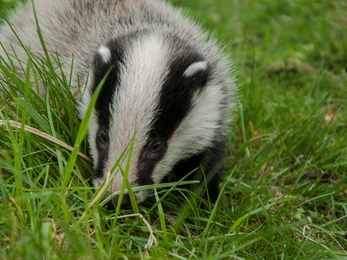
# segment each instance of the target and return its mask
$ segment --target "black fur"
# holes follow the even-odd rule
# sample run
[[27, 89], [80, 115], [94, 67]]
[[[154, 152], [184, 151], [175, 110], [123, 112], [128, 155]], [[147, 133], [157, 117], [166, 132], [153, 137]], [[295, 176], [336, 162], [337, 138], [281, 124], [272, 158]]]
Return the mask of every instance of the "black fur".
[[[202, 194], [206, 199], [208, 198], [211, 202], [215, 202], [217, 200], [219, 193], [219, 183], [221, 179], [223, 168], [223, 156], [225, 149], [225, 145], [221, 142], [216, 142], [213, 147], [207, 149], [201, 153], [179, 162], [175, 165], [170, 175], [166, 179], [165, 181], [178, 181], [185, 177], [188, 173], [192, 173], [184, 180], [198, 180], [201, 182], [198, 184], [191, 185], [187, 188], [194, 191], [198, 194]], [[206, 192], [204, 192], [204, 188], [206, 188]]]
[[[164, 140], [157, 136], [150, 136], [148, 140], [147, 139], [147, 143], [142, 149], [137, 167], [139, 173], [138, 178], [138, 184], [141, 185], [146, 185], [153, 184], [154, 182], [151, 176], [155, 166], [163, 157], [165, 155], [167, 148], [167, 140]], [[156, 144], [159, 148], [158, 147], [154, 152], [153, 150], [153, 146], [155, 146]]]
[[91, 89], [91, 95], [95, 92], [96, 88], [110, 68], [112, 69], [105, 82], [101, 90], [95, 106], [95, 110], [98, 117], [98, 129], [97, 136], [95, 140], [98, 153], [98, 162], [96, 168], [95, 166], [93, 177], [96, 178], [100, 178], [104, 176], [104, 165], [108, 158], [108, 149], [109, 131], [111, 115], [111, 106], [116, 90], [120, 83], [119, 75], [120, 73], [120, 67], [123, 61], [124, 55], [124, 50], [121, 39], [113, 39], [105, 46], [111, 50], [111, 59], [106, 63], [98, 52], [94, 57], [93, 66], [94, 74], [93, 85]]
[[198, 91], [205, 86], [209, 75], [209, 69], [200, 71], [190, 77], [186, 77], [183, 75], [186, 69], [192, 64], [196, 62], [203, 61], [203, 58], [200, 54], [188, 49], [183, 50], [179, 49], [173, 55], [177, 57], [170, 65], [170, 70], [167, 78], [163, 86], [160, 94], [160, 98], [155, 121], [153, 123], [153, 129], [151, 133], [152, 135], [156, 135], [167, 141], [182, 121], [189, 111], [191, 107], [191, 103], [194, 93]]

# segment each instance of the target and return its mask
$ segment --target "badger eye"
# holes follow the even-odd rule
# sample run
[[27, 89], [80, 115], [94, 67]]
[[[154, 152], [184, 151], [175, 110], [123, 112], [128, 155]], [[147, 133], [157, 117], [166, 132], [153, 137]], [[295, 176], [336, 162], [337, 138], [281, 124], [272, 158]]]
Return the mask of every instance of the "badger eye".
[[150, 152], [155, 153], [160, 151], [162, 147], [162, 144], [159, 142], [157, 142], [153, 144], [150, 148]]
[[160, 141], [155, 141], [149, 148], [147, 154], [147, 158], [152, 159], [156, 159], [161, 157], [164, 150], [164, 146], [162, 142]]
[[99, 147], [103, 149], [107, 148], [108, 142], [108, 136], [106, 132], [107, 131], [101, 130], [99, 130], [97, 134], [97, 142]]

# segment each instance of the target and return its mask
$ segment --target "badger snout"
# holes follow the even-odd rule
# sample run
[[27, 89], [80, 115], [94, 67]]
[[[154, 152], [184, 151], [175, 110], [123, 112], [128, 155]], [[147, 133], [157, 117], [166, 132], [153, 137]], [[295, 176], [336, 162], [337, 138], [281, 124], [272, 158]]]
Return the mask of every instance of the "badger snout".
[[[107, 191], [104, 196], [103, 200], [108, 200], [106, 204], [105, 205], [108, 209], [113, 210], [111, 209], [116, 209], [118, 202], [119, 199], [119, 195], [112, 195], [112, 193], [111, 192]], [[130, 199], [128, 194], [123, 194], [122, 202], [121, 203], [121, 207], [123, 208], [127, 208], [131, 207]], [[109, 197], [112, 196], [112, 197], [110, 200]]]

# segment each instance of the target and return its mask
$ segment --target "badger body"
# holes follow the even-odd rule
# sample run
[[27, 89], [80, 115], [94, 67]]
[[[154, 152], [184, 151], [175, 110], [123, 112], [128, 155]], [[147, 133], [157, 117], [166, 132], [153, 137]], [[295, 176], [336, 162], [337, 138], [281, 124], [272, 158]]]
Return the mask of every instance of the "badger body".
[[[78, 81], [83, 83], [78, 96], [78, 111], [82, 119], [93, 94], [102, 79], [109, 72], [92, 113], [88, 128], [88, 143], [94, 164], [93, 183], [98, 188], [106, 179], [110, 181], [109, 193], [121, 190], [123, 176], [120, 172], [125, 168], [126, 160], [119, 160], [131, 144], [131, 160], [128, 176], [129, 183], [134, 187], [167, 181], [180, 178], [203, 165], [203, 169], [198, 176], [191, 173], [190, 177], [208, 181], [208, 189], [210, 200], [215, 200], [218, 195], [221, 170], [219, 166], [224, 154], [224, 144], [230, 118], [230, 112], [234, 103], [232, 99], [235, 87], [230, 75], [230, 64], [221, 53], [217, 44], [204, 33], [199, 26], [189, 20], [178, 10], [161, 1], [153, 0], [35, 0], [34, 3], [40, 29], [48, 52], [53, 55], [58, 55], [64, 75], [72, 78], [71, 92], [79, 88]], [[34, 54], [43, 55], [32, 6], [28, 4], [18, 8], [13, 14], [9, 21], [20, 40]], [[9, 27], [4, 25], [0, 33], [1, 41], [8, 52], [14, 50], [20, 60], [27, 61], [26, 51], [18, 44], [17, 38]], [[138, 203], [144, 201], [149, 195], [151, 191], [136, 191], [135, 196]], [[126, 196], [123, 201], [123, 206], [128, 203]], [[117, 161], [116, 171], [111, 171]], [[4, 52], [0, 49], [0, 54], [5, 58]], [[39, 91], [44, 96], [44, 87]], [[206, 179], [201, 173], [205, 173]]]

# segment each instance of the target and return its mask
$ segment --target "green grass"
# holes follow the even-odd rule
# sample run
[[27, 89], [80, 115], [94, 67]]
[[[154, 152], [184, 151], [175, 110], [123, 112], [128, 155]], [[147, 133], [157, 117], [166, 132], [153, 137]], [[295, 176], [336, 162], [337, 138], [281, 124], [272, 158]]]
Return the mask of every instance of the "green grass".
[[[188, 192], [176, 187], [174, 194], [167, 188], [158, 188], [148, 203], [138, 206], [138, 210], [109, 211], [99, 205], [98, 192], [87, 184], [92, 169], [90, 163], [51, 141], [24, 130], [24, 126], [31, 126], [71, 146], [77, 142], [85, 130], [74, 111], [74, 100], [69, 91], [69, 79], [57, 77], [49, 66], [42, 66], [39, 60], [33, 59], [25, 69], [32, 74], [42, 77], [50, 92], [47, 100], [42, 99], [30, 86], [28, 77], [19, 77], [9, 64], [1, 64], [0, 89], [0, 120], [9, 119], [20, 123], [19, 127], [0, 127], [0, 259], [138, 259], [142, 258], [171, 259], [347, 259], [347, 86], [347, 5], [344, 0], [326, 1], [283, 1], [173, 0], [174, 5], [180, 6], [208, 29], [225, 45], [225, 53], [234, 60], [239, 88], [239, 110], [235, 112], [235, 119], [231, 129], [223, 190], [218, 203], [201, 208], [197, 205], [200, 201], [188, 201]], [[13, 6], [13, 1], [0, 1], [0, 11], [5, 6]], [[86, 144], [83, 139], [79, 150], [86, 154]], [[9, 90], [3, 89], [6, 84], [11, 86]]]

